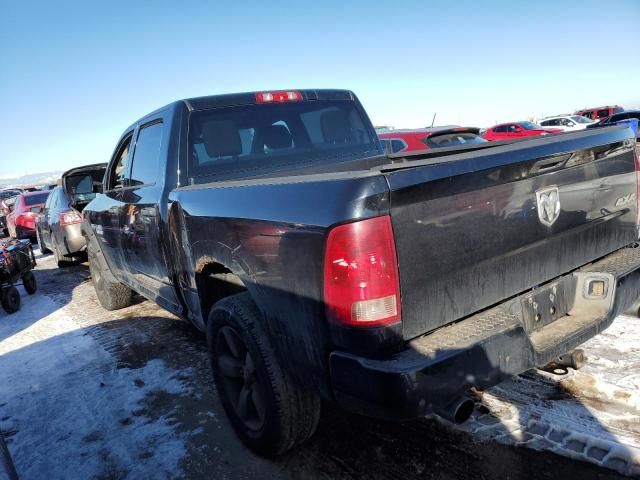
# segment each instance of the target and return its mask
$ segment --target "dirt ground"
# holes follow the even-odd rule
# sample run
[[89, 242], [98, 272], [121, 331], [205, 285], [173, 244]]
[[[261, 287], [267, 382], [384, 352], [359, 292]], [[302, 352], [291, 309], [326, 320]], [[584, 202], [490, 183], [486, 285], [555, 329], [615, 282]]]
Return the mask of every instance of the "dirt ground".
[[114, 478], [319, 479], [533, 479], [558, 478], [605, 479], [624, 478], [614, 471], [553, 453], [482, 438], [473, 432], [461, 430], [434, 418], [402, 424], [385, 423], [345, 413], [327, 404], [317, 434], [308, 444], [273, 462], [256, 457], [238, 441], [226, 419], [212, 382], [203, 334], [142, 298], [134, 305], [118, 312], [106, 312], [97, 304], [86, 263], [59, 270], [50, 255], [38, 257], [39, 293], [29, 298], [22, 289], [22, 311], [10, 316], [0, 312], [0, 379], [0, 424], [21, 479], [61, 478]]

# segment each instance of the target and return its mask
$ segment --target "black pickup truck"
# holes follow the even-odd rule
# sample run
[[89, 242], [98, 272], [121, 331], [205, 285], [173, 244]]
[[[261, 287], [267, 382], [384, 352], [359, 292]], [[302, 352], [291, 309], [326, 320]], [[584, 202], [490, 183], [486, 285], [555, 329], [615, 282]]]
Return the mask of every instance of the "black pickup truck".
[[384, 155], [369, 119], [353, 92], [338, 90], [301, 90], [220, 95], [177, 101], [140, 119], [124, 131], [109, 164], [101, 193], [85, 208], [83, 229], [87, 239], [91, 273], [99, 301], [107, 310], [128, 306], [135, 291], [206, 331], [215, 381], [229, 419], [245, 443], [261, 455], [279, 454], [310, 437], [317, 426], [322, 400], [334, 402], [354, 412], [389, 419], [409, 419], [432, 413], [462, 422], [474, 407], [464, 394], [470, 387], [485, 388], [529, 369], [542, 366], [573, 349], [608, 326], [616, 316], [640, 298], [640, 249], [638, 245], [638, 163], [632, 131], [618, 126], [504, 144], [499, 142], [430, 150], [409, 155]]

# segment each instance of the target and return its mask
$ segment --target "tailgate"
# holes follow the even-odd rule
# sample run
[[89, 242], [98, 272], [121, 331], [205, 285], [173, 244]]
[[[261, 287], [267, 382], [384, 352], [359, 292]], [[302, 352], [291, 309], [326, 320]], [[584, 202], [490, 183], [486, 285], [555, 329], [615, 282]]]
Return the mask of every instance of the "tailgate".
[[391, 209], [400, 273], [404, 338], [409, 339], [469, 315], [593, 261], [636, 240], [636, 183], [634, 141], [629, 129], [610, 128], [561, 135], [436, 159], [408, 163], [416, 166], [386, 172], [391, 191]]

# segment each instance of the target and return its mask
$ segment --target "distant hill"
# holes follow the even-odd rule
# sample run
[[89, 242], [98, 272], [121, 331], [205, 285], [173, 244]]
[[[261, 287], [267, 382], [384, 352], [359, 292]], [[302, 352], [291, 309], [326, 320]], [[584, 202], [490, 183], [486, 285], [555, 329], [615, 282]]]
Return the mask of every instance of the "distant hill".
[[51, 171], [53, 172], [48, 172], [28, 174], [16, 177], [0, 177], [0, 188], [4, 187], [19, 186], [41, 185], [48, 184], [54, 184], [61, 176], [63, 172], [61, 171]]

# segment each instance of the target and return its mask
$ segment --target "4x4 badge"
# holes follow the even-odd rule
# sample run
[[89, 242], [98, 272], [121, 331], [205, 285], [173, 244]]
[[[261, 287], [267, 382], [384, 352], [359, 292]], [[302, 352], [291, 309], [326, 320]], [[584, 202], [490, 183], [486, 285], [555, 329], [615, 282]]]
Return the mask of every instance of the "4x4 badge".
[[558, 219], [561, 207], [560, 204], [559, 191], [557, 186], [551, 186], [536, 191], [537, 209], [539, 221], [544, 225], [550, 226]]

